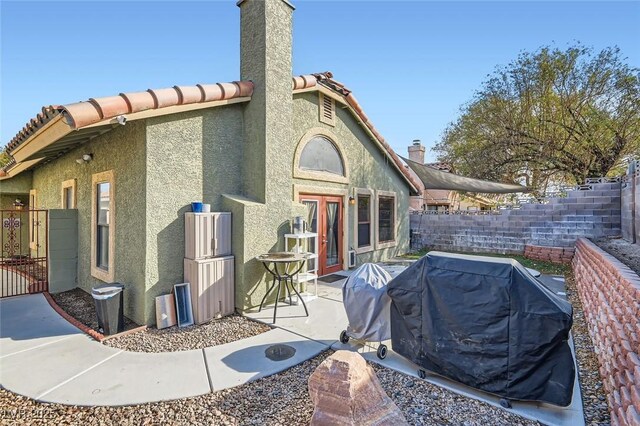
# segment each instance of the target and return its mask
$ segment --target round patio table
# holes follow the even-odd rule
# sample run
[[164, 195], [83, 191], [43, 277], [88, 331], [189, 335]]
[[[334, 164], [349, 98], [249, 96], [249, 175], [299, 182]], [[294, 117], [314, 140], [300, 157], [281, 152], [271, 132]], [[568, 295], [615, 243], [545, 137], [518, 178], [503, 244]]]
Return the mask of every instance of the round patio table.
[[[280, 297], [281, 284], [284, 282], [289, 298], [289, 304], [292, 305], [291, 293], [290, 289], [294, 291], [299, 299], [302, 303], [307, 317], [309, 316], [308, 310], [304, 301], [300, 294], [293, 284], [293, 277], [299, 273], [303, 267], [307, 259], [307, 255], [302, 253], [282, 252], [270, 253], [257, 256], [256, 259], [262, 263], [265, 268], [273, 277], [272, 285], [268, 289], [261, 302], [259, 309], [260, 312], [267, 297], [273, 289], [277, 287], [274, 309], [273, 323], [275, 324], [278, 304]], [[301, 264], [290, 273], [291, 265], [297, 263]]]

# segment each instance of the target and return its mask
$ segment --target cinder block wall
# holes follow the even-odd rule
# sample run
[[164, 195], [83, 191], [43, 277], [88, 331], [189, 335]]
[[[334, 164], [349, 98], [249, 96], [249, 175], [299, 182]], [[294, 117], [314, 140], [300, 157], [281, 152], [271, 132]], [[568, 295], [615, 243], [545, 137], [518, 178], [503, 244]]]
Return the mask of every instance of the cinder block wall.
[[548, 204], [526, 204], [516, 210], [505, 210], [492, 214], [411, 214], [412, 249], [427, 247], [443, 250], [453, 250], [477, 252], [491, 252], [513, 254], [521, 254], [525, 252], [525, 246], [572, 248], [579, 237], [595, 238], [621, 235], [621, 182], [589, 184], [590, 189], [569, 191], [566, 197], [551, 199]]
[[622, 178], [621, 187], [621, 225], [622, 237], [626, 240], [632, 243], [640, 242], [638, 225], [640, 225], [640, 161], [636, 161], [629, 168], [628, 174]]
[[640, 321], [640, 277], [630, 269], [586, 239], [577, 240], [573, 267], [578, 291], [583, 307], [589, 330], [600, 365], [600, 372], [608, 398], [611, 415], [611, 425], [640, 425]]

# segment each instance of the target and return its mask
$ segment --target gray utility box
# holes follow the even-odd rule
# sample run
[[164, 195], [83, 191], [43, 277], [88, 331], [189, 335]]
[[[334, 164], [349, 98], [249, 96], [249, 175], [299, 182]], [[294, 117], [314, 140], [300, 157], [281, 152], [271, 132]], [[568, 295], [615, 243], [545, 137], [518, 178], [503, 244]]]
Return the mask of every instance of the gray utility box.
[[185, 213], [185, 258], [190, 259], [200, 259], [218, 257], [231, 255], [231, 213], [227, 212], [213, 212], [209, 213]]
[[119, 283], [110, 283], [101, 285], [93, 288], [91, 294], [95, 302], [99, 329], [102, 334], [109, 335], [115, 334], [124, 331], [123, 298], [124, 285]]

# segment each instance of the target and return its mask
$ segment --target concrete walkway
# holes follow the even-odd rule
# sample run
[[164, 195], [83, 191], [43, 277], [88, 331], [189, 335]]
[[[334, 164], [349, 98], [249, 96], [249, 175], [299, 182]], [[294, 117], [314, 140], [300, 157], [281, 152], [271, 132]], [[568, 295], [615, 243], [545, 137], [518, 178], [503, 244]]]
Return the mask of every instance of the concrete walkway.
[[[155, 354], [128, 352], [105, 346], [89, 338], [57, 314], [42, 295], [21, 296], [0, 300], [0, 385], [13, 392], [42, 401], [78, 405], [127, 405], [195, 396], [243, 384], [284, 370], [313, 357], [329, 348], [359, 351], [367, 360], [418, 378], [418, 366], [393, 352], [390, 341], [386, 342], [389, 351], [385, 360], [376, 358], [376, 345], [362, 345], [352, 341], [345, 346], [338, 341], [340, 333], [348, 323], [342, 300], [341, 288], [344, 279], [330, 284], [319, 282], [317, 299], [308, 302], [310, 316], [306, 318], [302, 305], [279, 305], [276, 329], [251, 338], [200, 350]], [[569, 407], [563, 408], [536, 402], [514, 402], [511, 411], [524, 417], [550, 425], [577, 426], [584, 424], [581, 394], [576, 375], [573, 400]], [[434, 375], [428, 375], [426, 380], [457, 393], [500, 407], [499, 398]], [[265, 350], [275, 344], [286, 344], [296, 349], [295, 356], [284, 361], [272, 361], [265, 356]], [[272, 306], [246, 315], [271, 325], [273, 315]], [[563, 279], [545, 277], [546, 283], [561, 295], [564, 289]], [[394, 276], [401, 272], [405, 265], [382, 265]]]
[[[81, 332], [56, 313], [41, 294], [0, 299], [0, 385], [10, 391], [41, 401], [77, 405], [127, 405], [195, 396], [235, 386], [276, 373], [311, 358], [329, 347], [284, 329], [275, 329], [251, 338], [205, 349], [168, 353], [140, 353], [123, 351], [100, 344]], [[265, 350], [273, 344], [286, 344], [296, 349], [294, 357], [282, 361], [273, 361], [266, 357]]]

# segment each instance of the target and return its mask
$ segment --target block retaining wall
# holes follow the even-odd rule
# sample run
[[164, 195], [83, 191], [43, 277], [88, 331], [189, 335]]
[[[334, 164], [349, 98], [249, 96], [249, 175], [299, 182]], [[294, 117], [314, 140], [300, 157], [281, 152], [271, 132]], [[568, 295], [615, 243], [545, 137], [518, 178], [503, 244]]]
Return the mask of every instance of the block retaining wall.
[[577, 288], [583, 307], [586, 320], [600, 366], [600, 372], [608, 398], [612, 425], [640, 425], [640, 277], [619, 261], [586, 239], [579, 239], [576, 244], [576, 250], [573, 265]]
[[552, 247], [529, 245], [525, 245], [524, 252], [524, 256], [531, 259], [562, 264], [570, 264], [575, 252], [574, 247]]
[[[492, 252], [506, 254], [523, 254], [527, 245], [559, 249], [550, 251], [549, 257], [556, 258], [555, 251], [566, 248], [572, 248], [579, 237], [596, 238], [621, 235], [621, 182], [586, 184], [579, 190], [568, 191], [566, 197], [550, 199], [547, 204], [524, 204], [520, 209], [506, 210], [484, 214], [461, 212], [463, 214], [435, 214], [419, 213], [410, 215], [412, 250], [427, 247], [439, 250], [449, 250], [471, 252]], [[564, 250], [559, 257], [563, 260]]]

